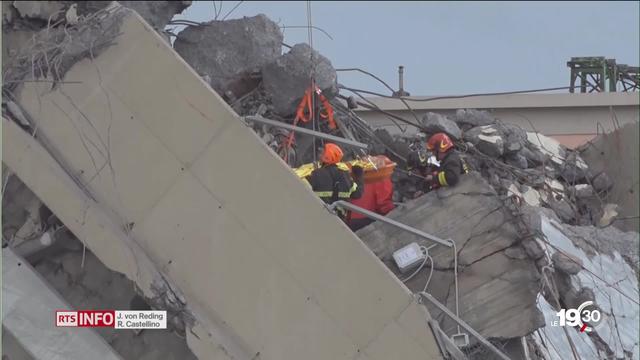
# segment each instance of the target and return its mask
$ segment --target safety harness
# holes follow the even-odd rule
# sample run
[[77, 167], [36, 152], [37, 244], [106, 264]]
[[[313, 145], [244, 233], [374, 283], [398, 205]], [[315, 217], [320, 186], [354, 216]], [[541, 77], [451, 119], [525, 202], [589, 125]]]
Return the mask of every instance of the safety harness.
[[[293, 122], [293, 126], [297, 126], [300, 121], [307, 123], [314, 118], [313, 98], [315, 92], [319, 99], [322, 106], [319, 114], [321, 119], [325, 119], [328, 123], [329, 129], [334, 130], [338, 128], [334, 118], [334, 111], [329, 101], [323, 94], [320, 88], [314, 85], [306, 90], [303, 97], [296, 110], [296, 116]], [[289, 156], [289, 152], [293, 145], [295, 138], [295, 132], [291, 131], [285, 143], [285, 150], [283, 153], [283, 158], [286, 162]]]

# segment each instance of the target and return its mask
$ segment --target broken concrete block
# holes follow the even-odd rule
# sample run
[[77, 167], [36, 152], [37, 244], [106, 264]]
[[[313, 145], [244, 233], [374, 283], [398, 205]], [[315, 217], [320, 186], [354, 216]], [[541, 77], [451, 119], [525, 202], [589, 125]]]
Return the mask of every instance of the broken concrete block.
[[503, 134], [503, 138], [505, 141], [504, 147], [505, 153], [514, 153], [519, 151], [523, 148], [523, 144], [525, 144], [527, 139], [526, 131], [525, 131], [519, 126], [507, 123], [503, 123], [499, 122], [494, 126]]
[[618, 205], [616, 204], [606, 204], [603, 209], [603, 214], [601, 218], [599, 219], [598, 224], [599, 227], [605, 227], [610, 225], [615, 219], [618, 215]]
[[464, 133], [464, 139], [474, 145], [481, 152], [492, 157], [498, 157], [503, 155], [504, 151], [504, 142], [501, 131], [490, 125], [473, 128]]
[[553, 197], [551, 197], [547, 203], [549, 206], [563, 222], [567, 223], [571, 223], [575, 218], [575, 212], [569, 203], [564, 199], [559, 200]]
[[545, 161], [545, 155], [536, 149], [531, 149], [532, 145], [526, 143], [518, 153], [526, 158], [528, 162], [530, 167], [541, 166]]
[[522, 197], [522, 193], [520, 192], [518, 188], [515, 184], [512, 184], [507, 187], [507, 196], [513, 196]]
[[329, 60], [305, 43], [293, 45], [289, 52], [266, 65], [262, 69], [264, 87], [271, 100], [275, 112], [283, 116], [294, 114], [300, 100], [311, 83], [311, 71], [312, 67], [316, 86], [321, 89], [325, 97], [330, 99], [338, 93], [336, 72]]
[[467, 130], [475, 127], [494, 124], [496, 121], [494, 117], [490, 113], [486, 111], [480, 111], [473, 109], [458, 109], [455, 115], [454, 120], [458, 125], [461, 128], [466, 131]]
[[572, 152], [567, 155], [565, 159], [564, 163], [560, 164], [559, 168], [560, 172], [560, 176], [568, 183], [574, 183], [579, 182], [589, 177], [589, 171], [588, 167], [580, 157], [577, 153]]
[[519, 153], [513, 153], [505, 156], [505, 162], [510, 165], [522, 169], [527, 169], [529, 164], [526, 157]]
[[522, 149], [522, 143], [518, 141], [515, 141], [512, 139], [507, 138], [506, 144], [505, 144], [504, 148], [506, 153], [516, 153]]
[[592, 186], [587, 184], [579, 184], [574, 186], [573, 187], [573, 194], [574, 192], [576, 198], [581, 199], [585, 199], [594, 196], [594, 190]]
[[528, 186], [523, 186], [524, 191], [523, 189], [522, 195], [525, 201], [528, 205], [536, 207], [540, 206], [540, 201], [541, 197], [538, 191]]
[[538, 241], [539, 240], [533, 239], [525, 239], [527, 240], [523, 240], [521, 244], [524, 249], [524, 250], [528, 256], [532, 259], [536, 260], [544, 256], [545, 252]]
[[222, 94], [224, 85], [236, 75], [243, 72], [249, 72], [261, 69], [265, 65], [277, 59], [281, 54], [283, 36], [277, 24], [264, 15], [260, 14], [256, 16], [224, 21], [212, 21], [200, 26], [190, 26], [178, 34], [174, 44], [174, 49], [202, 76], [209, 76], [211, 80], [210, 84], [218, 93]]
[[13, 1], [13, 6], [18, 12], [21, 17], [26, 18], [48, 21], [51, 18], [54, 22], [59, 17], [64, 15], [63, 9], [65, 8], [65, 4], [60, 1]]
[[613, 182], [605, 172], [602, 172], [596, 176], [592, 179], [593, 188], [598, 192], [604, 192], [609, 190], [613, 187], [614, 183]]
[[425, 132], [429, 134], [433, 134], [443, 132], [452, 137], [453, 139], [458, 140], [462, 138], [462, 133], [460, 129], [456, 124], [456, 123], [444, 116], [433, 112], [427, 112], [422, 119], [422, 123], [424, 127]]
[[569, 254], [565, 254], [560, 252], [555, 252], [552, 256], [552, 261], [554, 268], [567, 274], [572, 275], [578, 274], [582, 268], [583, 264], [582, 260], [576, 257]]
[[558, 193], [564, 193], [565, 189], [564, 185], [560, 182], [557, 180], [548, 178], [544, 180], [544, 182], [553, 192]]
[[528, 255], [522, 246], [515, 246], [513, 247], [507, 248], [505, 251], [505, 255], [510, 258], [512, 259], [523, 260], [528, 258]]
[[536, 149], [549, 157], [551, 161], [555, 162], [558, 165], [563, 165], [565, 160], [566, 152], [565, 147], [561, 145], [558, 141], [539, 133], [527, 132], [527, 138], [530, 144], [533, 145]]

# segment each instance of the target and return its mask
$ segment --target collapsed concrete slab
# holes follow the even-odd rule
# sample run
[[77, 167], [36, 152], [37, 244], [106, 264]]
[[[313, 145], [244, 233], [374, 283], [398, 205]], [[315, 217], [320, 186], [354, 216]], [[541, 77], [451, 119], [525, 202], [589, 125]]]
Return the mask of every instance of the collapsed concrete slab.
[[[456, 187], [429, 193], [388, 214], [393, 219], [445, 239], [451, 238], [456, 244], [457, 255], [460, 317], [486, 338], [507, 338], [523, 336], [541, 326], [541, 317], [535, 303], [540, 279], [534, 262], [520, 245], [520, 235], [511, 216], [505, 209], [495, 190], [476, 172], [464, 177]], [[361, 230], [357, 233], [365, 243], [391, 270], [402, 278], [391, 256], [394, 251], [414, 241], [427, 247], [431, 244], [412, 235], [400, 232], [383, 224], [377, 223]], [[454, 286], [454, 260], [452, 249], [438, 246], [428, 251], [434, 262], [434, 274], [427, 291], [452, 310], [456, 305]], [[425, 276], [419, 276], [406, 283], [414, 291], [421, 291], [425, 285]], [[444, 329], [450, 335], [455, 332], [454, 324], [437, 315]], [[436, 310], [431, 309], [432, 314], [439, 314]]]
[[56, 89], [43, 82], [27, 82], [15, 90], [15, 97], [39, 132], [36, 139], [11, 120], [3, 119], [3, 160], [94, 253], [108, 267], [122, 273], [135, 282], [152, 306], [183, 315], [188, 344], [196, 356], [203, 359], [336, 359], [443, 358], [427, 325], [429, 313], [401, 283], [374, 257], [359, 240], [231, 110], [143, 19], [123, 7], [113, 7], [107, 11], [121, 19], [117, 41], [94, 58], [84, 58], [71, 65], [63, 78], [83, 79], [81, 83], [60, 83]]
[[[71, 309], [59, 294], [55, 293], [25, 260], [16, 255], [11, 249], [5, 247], [2, 251], [2, 320], [3, 332], [9, 332], [16, 343], [18, 349], [23, 348], [25, 353], [29, 354], [28, 359], [42, 360], [47, 359], [57, 360], [106, 359], [118, 360], [122, 358], [92, 329], [86, 328], [74, 328], [54, 327], [55, 310]], [[7, 352], [8, 348], [3, 348], [3, 357], [16, 354]]]
[[[533, 339], [542, 355], [548, 359], [559, 358], [564, 359], [572, 357], [572, 347], [583, 358], [599, 358], [636, 359], [639, 355], [637, 336], [640, 308], [638, 301], [638, 234], [633, 232], [623, 233], [615, 228], [599, 229], [592, 227], [577, 227], [564, 225], [541, 215], [540, 228], [544, 238], [539, 240], [547, 255], [556, 259], [560, 257], [569, 260], [569, 264], [559, 264], [554, 261], [554, 272], [546, 272], [547, 281], [554, 283], [557, 289], [558, 299], [548, 291], [547, 296], [539, 298], [540, 309], [544, 314], [547, 326], [539, 331], [541, 336]], [[599, 309], [602, 320], [593, 326], [587, 334], [581, 332], [576, 328], [569, 328], [565, 334], [560, 327], [550, 326], [552, 320], [558, 319], [556, 314], [560, 307], [569, 308], [576, 308], [586, 301], [593, 301], [594, 306], [589, 309]], [[569, 337], [574, 345], [569, 344]]]
[[[640, 227], [638, 195], [640, 191], [639, 146], [639, 123], [635, 122], [610, 133], [601, 135], [579, 149], [580, 155], [589, 166], [595, 176], [593, 183], [594, 187], [598, 187], [598, 192], [602, 192], [606, 201], [620, 205], [620, 219], [614, 222], [612, 225], [626, 231], [639, 231]], [[615, 180], [614, 184], [604, 178], [599, 178], [601, 173], [610, 178]]]

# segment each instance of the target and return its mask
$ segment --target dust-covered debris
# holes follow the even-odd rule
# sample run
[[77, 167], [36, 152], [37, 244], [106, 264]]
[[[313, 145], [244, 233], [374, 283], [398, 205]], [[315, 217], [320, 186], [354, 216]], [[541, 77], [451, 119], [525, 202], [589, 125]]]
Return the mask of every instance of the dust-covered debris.
[[301, 43], [293, 46], [290, 51], [262, 68], [264, 86], [270, 98], [275, 112], [283, 116], [294, 114], [300, 100], [311, 85], [310, 79], [313, 73], [315, 85], [322, 90], [324, 96], [330, 99], [337, 94], [337, 75], [330, 61], [307, 44]]
[[[174, 16], [181, 13], [191, 5], [192, 1], [118, 1], [119, 4], [135, 11], [148, 23], [158, 31], [162, 31]], [[78, 12], [79, 16], [89, 16], [105, 8], [111, 4], [111, 1], [81, 1], [77, 2], [71, 1], [62, 1], [68, 6], [75, 3], [77, 4]]]
[[61, 17], [64, 13], [65, 4], [63, 2], [55, 1], [13, 1], [13, 6], [22, 18], [35, 19], [47, 21], [52, 20], [50, 19], [56, 20]]
[[[604, 202], [597, 188], [609, 188], [607, 174], [593, 173], [577, 153], [565, 148], [553, 139], [537, 133], [528, 133], [514, 125], [503, 123], [496, 119], [490, 120], [489, 113], [482, 112], [485, 125], [473, 126], [464, 123], [462, 137], [465, 142], [457, 142], [458, 148], [481, 177], [470, 175], [453, 189], [441, 189], [411, 201], [389, 214], [392, 218], [443, 238], [450, 238], [458, 243], [459, 284], [461, 317], [490, 338], [523, 336], [549, 324], [536, 309], [547, 310], [538, 306], [540, 293], [547, 294], [542, 274], [550, 266], [566, 276], [582, 275], [584, 258], [576, 255], [548, 254], [543, 242], [536, 240], [541, 221], [531, 220], [541, 214], [558, 222], [580, 226], [566, 225], [572, 239], [579, 242], [580, 234], [588, 229], [600, 229], [614, 238], [615, 246], [628, 248], [637, 242], [637, 232], [626, 235], [611, 232], [607, 226], [616, 218], [615, 207]], [[429, 251], [434, 263], [433, 275], [426, 264], [424, 274], [406, 282], [413, 291], [421, 291], [426, 282], [425, 277], [431, 277], [427, 290], [453, 310], [455, 303], [452, 299], [454, 288], [451, 259], [439, 246]], [[382, 224], [375, 224], [358, 231], [359, 237], [394, 271], [398, 270], [389, 255], [402, 246], [418, 239]], [[410, 194], [415, 191], [420, 181], [403, 174], [393, 175], [396, 192]], [[594, 293], [584, 286], [572, 290], [559, 284], [564, 299], [572, 304], [588, 298]], [[516, 319], [523, 316], [522, 327], [492, 328], [492, 320], [501, 316]], [[425, 137], [411, 141], [396, 137], [395, 143], [408, 143], [414, 149], [424, 148]], [[511, 305], [504, 303], [513, 299], [518, 302], [518, 314], [511, 314]], [[469, 181], [480, 188], [485, 180], [491, 190], [469, 189]], [[452, 324], [439, 317], [448, 330], [453, 331]], [[601, 251], [590, 248], [595, 255], [602, 253], [612, 254], [611, 250]], [[505, 310], [499, 314], [491, 313], [496, 307]], [[401, 200], [411, 199], [410, 195], [397, 197]], [[481, 220], [477, 222], [468, 219], [475, 216]], [[508, 285], [499, 282], [508, 278]], [[482, 317], [489, 312], [491, 319]], [[500, 296], [502, 290], [510, 294]], [[599, 176], [598, 186], [593, 182]], [[505, 270], [509, 275], [499, 275]], [[589, 246], [599, 243], [590, 241]], [[467, 112], [457, 111], [461, 116]]]
[[[92, 47], [96, 50], [93, 56], [97, 56], [100, 42], [97, 36], [96, 26], [108, 27], [108, 21], [101, 25], [99, 21], [88, 21], [97, 16], [113, 5], [113, 1], [2, 1], [3, 24], [3, 74], [7, 62], [25, 47], [33, 47], [32, 38], [39, 31], [45, 29], [61, 32], [66, 31], [66, 36], [73, 36], [74, 40], [85, 30], [90, 29], [89, 34], [80, 36], [92, 39], [97, 43]], [[174, 16], [180, 13], [190, 5], [192, 1], [122, 1], [118, 3], [139, 13], [153, 28], [162, 33], [165, 27]], [[43, 37], [39, 34], [40, 40], [50, 41], [50, 47], [61, 43], [54, 38], [58, 35], [51, 37]], [[92, 24], [92, 26], [80, 26], [78, 30], [78, 24]], [[56, 49], [64, 54], [66, 49]]]
[[[574, 264], [561, 265], [554, 263], [555, 272], [548, 275], [548, 280], [554, 284], [558, 292], [545, 291], [540, 300], [540, 309], [544, 312], [548, 325], [558, 310], [558, 304], [563, 304], [568, 308], [576, 308], [585, 301], [593, 301], [595, 308], [602, 313], [602, 320], [588, 335], [579, 333], [578, 328], [568, 328], [568, 335], [573, 340], [578, 352], [587, 358], [595, 358], [637, 359], [640, 350], [637, 335], [637, 326], [640, 315], [640, 306], [638, 302], [638, 233], [624, 233], [612, 227], [602, 229], [587, 227], [566, 226], [542, 216], [540, 229], [544, 237], [543, 246], [548, 255], [555, 259], [561, 257]], [[542, 345], [540, 340], [534, 339], [545, 354], [545, 359], [563, 359], [571, 357], [571, 347], [567, 343], [567, 334], [558, 331], [562, 328], [548, 326], [539, 331], [543, 342], [547, 342], [547, 346]], [[624, 251], [630, 252], [626, 258], [622, 255]]]
[[471, 128], [481, 126], [494, 124], [496, 121], [494, 117], [490, 113], [486, 111], [480, 111], [473, 109], [460, 109], [456, 111], [455, 118], [455, 122], [459, 125], [461, 129], [465, 131]]
[[[639, 121], [626, 125], [610, 133], [602, 134], [578, 149], [580, 155], [585, 161], [596, 177], [592, 180], [594, 188], [599, 192], [604, 201], [620, 205], [620, 217], [612, 225], [626, 231], [639, 231], [640, 224], [638, 194], [640, 190], [640, 172], [639, 168], [640, 160]], [[600, 172], [606, 174], [609, 180], [599, 177]]]
[[578, 273], [583, 268], [583, 264], [581, 259], [569, 254], [565, 254], [560, 252], [555, 252], [552, 257], [552, 261], [554, 268], [570, 275], [574, 275]]
[[464, 133], [464, 139], [474, 145], [478, 150], [487, 155], [493, 157], [499, 157], [503, 155], [504, 151], [504, 140], [502, 135], [496, 127], [492, 125], [487, 125], [485, 126], [475, 127]]
[[227, 91], [227, 85], [241, 73], [259, 71], [262, 67], [278, 58], [282, 53], [283, 36], [278, 25], [264, 15], [260, 15], [239, 19], [220, 21], [214, 20], [198, 26], [189, 26], [180, 32], [174, 43], [174, 48], [200, 75], [209, 77], [212, 88], [222, 95]]
[[11, 91], [23, 81], [28, 80], [48, 79], [52, 81], [54, 87], [56, 82], [63, 81], [66, 73], [72, 65], [86, 58], [91, 59], [96, 57], [106, 48], [112, 44], [119, 33], [119, 28], [123, 18], [129, 10], [121, 7], [112, 7], [98, 12], [71, 27], [63, 26], [41, 30], [13, 56], [7, 59], [6, 69], [3, 73], [3, 89]]
[[422, 117], [422, 123], [424, 127], [424, 131], [430, 134], [441, 132], [448, 134], [452, 138], [457, 140], [461, 139], [462, 135], [461, 131], [454, 121], [450, 120], [446, 116], [435, 113], [429, 112]]

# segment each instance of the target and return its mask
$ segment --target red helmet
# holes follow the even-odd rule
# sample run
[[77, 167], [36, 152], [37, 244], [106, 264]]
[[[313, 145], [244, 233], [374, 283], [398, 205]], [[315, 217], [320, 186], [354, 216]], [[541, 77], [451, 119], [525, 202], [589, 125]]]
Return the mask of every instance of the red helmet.
[[326, 143], [324, 147], [323, 153], [321, 157], [321, 161], [327, 164], [335, 164], [341, 161], [343, 156], [343, 152], [339, 146], [332, 143]]
[[447, 134], [443, 133], [436, 133], [430, 137], [428, 141], [426, 146], [428, 150], [433, 151], [437, 151], [442, 153], [446, 152], [455, 146], [452, 141]]

